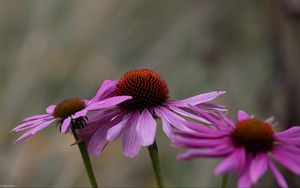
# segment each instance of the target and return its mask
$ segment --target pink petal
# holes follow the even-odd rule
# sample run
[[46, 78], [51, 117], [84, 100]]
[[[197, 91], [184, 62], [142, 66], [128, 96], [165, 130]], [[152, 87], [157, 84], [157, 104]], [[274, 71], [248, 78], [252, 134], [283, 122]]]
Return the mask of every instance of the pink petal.
[[267, 168], [267, 158], [265, 154], [266, 153], [258, 153], [254, 158], [252, 161], [252, 163], [250, 165], [250, 178], [252, 182], [253, 183], [257, 182], [260, 177], [266, 172]]
[[127, 157], [133, 158], [134, 157], [138, 154], [141, 148], [140, 140], [137, 134], [136, 129], [137, 119], [139, 115], [136, 113], [132, 113], [132, 121], [129, 121], [133, 123], [125, 130], [123, 137], [123, 154]]
[[177, 113], [190, 118], [204, 123], [209, 124], [210, 124], [210, 122], [203, 118], [199, 116], [193, 114], [186, 111], [182, 110], [181, 109], [171, 105], [169, 105], [170, 108]]
[[275, 177], [276, 180], [280, 187], [285, 188], [289, 187], [288, 186], [287, 183], [282, 175], [275, 165], [273, 164], [271, 160], [268, 160], [268, 165], [270, 169]]
[[58, 121], [57, 119], [53, 119], [53, 120], [45, 122], [39, 125], [33, 129], [27, 132], [20, 137], [15, 141], [13, 142], [16, 143], [22, 140], [35, 134], [46, 127], [53, 123]]
[[294, 173], [298, 175], [300, 175], [300, 164], [296, 162], [298, 161], [298, 157], [297, 156], [287, 155], [289, 154], [283, 151], [277, 150], [273, 150], [272, 153], [272, 157], [288, 169]]
[[140, 116], [138, 121], [137, 124], [137, 133], [140, 140], [142, 146], [148, 146], [152, 144], [153, 144], [155, 138], [156, 128], [156, 122], [153, 118], [150, 112], [146, 109], [145, 109]]
[[161, 117], [162, 123], [162, 128], [165, 133], [170, 139], [173, 138], [173, 133], [172, 128], [168, 121], [166, 119], [162, 118]]
[[251, 188], [251, 183], [252, 185], [251, 180], [249, 174], [249, 170], [246, 166], [246, 168], [240, 176], [238, 180], [238, 188]]
[[251, 118], [245, 111], [239, 110], [238, 113], [238, 120], [241, 121], [246, 120]]
[[66, 133], [68, 131], [71, 121], [71, 117], [68, 117], [68, 118], [64, 120], [61, 126], [61, 131], [62, 133]]
[[199, 105], [197, 104], [208, 102], [216, 98], [221, 95], [225, 94], [227, 92], [223, 91], [213, 91], [215, 92], [211, 92], [202, 94], [188, 98], [183, 100], [178, 100], [180, 101], [175, 102], [175, 105], [179, 107], [188, 107], [188, 105]]
[[105, 146], [107, 145], [108, 141], [106, 139], [107, 130], [108, 130], [106, 126], [103, 126], [103, 127], [97, 130], [94, 134], [89, 142], [88, 146], [88, 150], [90, 155], [95, 156], [100, 155]]
[[47, 113], [52, 114], [54, 111], [56, 107], [56, 105], [51, 105], [47, 107], [46, 110]]
[[207, 139], [189, 138], [183, 137], [177, 136], [179, 137], [174, 138], [174, 144], [177, 146], [182, 147], [197, 148], [210, 147], [214, 147], [230, 141], [230, 139], [226, 137], [227, 138], [217, 139]]
[[283, 137], [288, 137], [286, 138], [294, 137], [298, 137], [300, 134], [300, 126], [296, 126], [292, 127], [284, 131], [276, 133], [276, 135]]
[[52, 117], [48, 118], [40, 119], [38, 119], [30, 121], [25, 122], [19, 125], [10, 131], [13, 132], [18, 132], [22, 130], [25, 130], [29, 128], [33, 127], [42, 123], [46, 121], [48, 121], [54, 118]]
[[177, 155], [177, 159], [182, 160], [187, 160], [200, 157], [225, 157], [223, 156], [227, 155], [233, 151], [233, 148], [231, 147], [225, 147], [227, 148], [219, 149], [220, 150], [214, 149], [191, 149], [186, 152], [185, 152], [181, 154]]
[[109, 96], [109, 94], [113, 93], [115, 90], [116, 86], [118, 82], [119, 81], [105, 80], [101, 85], [95, 96], [92, 100], [90, 100], [89, 104], [91, 104], [99, 101], [104, 99], [104, 98]]
[[227, 125], [223, 123], [219, 120], [214, 117], [208, 113], [201, 109], [200, 108], [191, 106], [192, 109], [197, 113], [205, 118], [209, 121], [211, 122], [211, 124], [215, 125], [218, 129], [223, 130], [229, 130]]
[[163, 107], [158, 107], [160, 108], [155, 108], [155, 111], [158, 116], [162, 119], [163, 119], [167, 120], [170, 124], [178, 129], [185, 130], [186, 128], [183, 124], [186, 120], [181, 117], [177, 115], [171, 111]]
[[86, 108], [88, 111], [99, 110], [103, 109], [108, 108], [121, 103], [132, 98], [131, 96], [114, 96], [116, 97], [112, 97], [101, 101], [96, 103], [91, 104], [91, 105]]
[[77, 112], [73, 115], [72, 116], [73, 119], [76, 119], [80, 117], [85, 117], [88, 112], [86, 109], [84, 109], [82, 110]]
[[218, 175], [225, 174], [223, 173], [234, 171], [238, 171], [238, 169], [243, 168], [244, 168], [244, 162], [246, 157], [245, 156], [245, 152], [244, 148], [238, 148], [237, 150], [228, 157], [221, 162], [222, 163], [218, 165], [215, 171], [215, 174]]
[[118, 137], [119, 137], [121, 133], [122, 133], [128, 122], [129, 118], [127, 117], [125, 117], [124, 120], [123, 120], [109, 129], [107, 133], [106, 139], [109, 141], [113, 141], [114, 140]]
[[23, 122], [28, 121], [39, 119], [49, 117], [52, 115], [50, 114], [39, 114], [41, 115], [36, 115], [28, 117], [23, 120]]

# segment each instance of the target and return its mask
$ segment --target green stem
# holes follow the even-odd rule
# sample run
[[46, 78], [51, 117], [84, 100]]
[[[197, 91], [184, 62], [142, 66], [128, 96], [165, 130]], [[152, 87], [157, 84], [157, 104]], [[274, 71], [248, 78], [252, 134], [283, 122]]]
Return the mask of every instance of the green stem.
[[221, 188], [226, 188], [227, 183], [228, 179], [228, 174], [224, 174], [222, 178]]
[[[82, 157], [85, 168], [90, 181], [91, 185], [93, 188], [97, 188], [99, 187], [97, 183], [97, 181], [95, 177], [91, 163], [91, 161], [88, 153], [84, 142], [80, 142], [76, 144], [78, 145], [78, 146]], [[73, 125], [72, 123], [71, 129], [74, 137], [77, 143], [79, 140], [79, 138], [77, 134], [76, 133], [75, 128], [74, 130]]]
[[152, 145], [148, 146], [148, 148], [152, 164], [152, 165], [155, 173], [157, 185], [159, 188], [163, 188], [165, 187], [164, 185], [162, 176], [160, 168], [159, 159], [158, 150], [155, 140], [154, 143]]

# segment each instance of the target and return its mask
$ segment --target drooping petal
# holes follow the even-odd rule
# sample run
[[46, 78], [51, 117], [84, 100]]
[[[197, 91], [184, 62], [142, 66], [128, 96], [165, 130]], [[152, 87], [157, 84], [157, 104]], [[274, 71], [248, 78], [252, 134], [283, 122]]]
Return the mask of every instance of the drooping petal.
[[251, 118], [245, 111], [241, 110], [240, 110], [238, 112], [238, 120], [241, 121], [246, 120]]
[[254, 157], [251, 164], [250, 165], [250, 178], [252, 182], [253, 183], [257, 182], [260, 177], [266, 172], [268, 164], [267, 163], [267, 158], [265, 153], [261, 153], [261, 152]]
[[239, 177], [238, 182], [238, 188], [250, 188], [252, 183], [251, 182], [251, 181], [248, 168], [246, 166], [246, 168], [243, 172]]
[[97, 92], [97, 93], [93, 99], [89, 101], [89, 105], [90, 104], [97, 102], [106, 98], [107, 97], [109, 97], [109, 94], [113, 93], [115, 90], [116, 86], [118, 82], [118, 81], [109, 80], [105, 80], [102, 84]]
[[91, 111], [95, 110], [99, 110], [103, 109], [108, 108], [121, 103], [132, 98], [131, 96], [114, 96], [116, 97], [112, 97], [101, 101], [96, 103], [94, 103], [87, 107], [86, 110]]
[[173, 139], [175, 140], [173, 141], [175, 145], [180, 147], [197, 148], [214, 147], [215, 147], [222, 144], [227, 143], [231, 140], [230, 139], [226, 137], [225, 138], [217, 139], [201, 139], [195, 138], [181, 137], [179, 136]]
[[56, 107], [56, 105], [51, 105], [46, 108], [46, 111], [48, 114], [52, 114], [54, 111]]
[[27, 132], [20, 137], [15, 141], [13, 142], [16, 143], [22, 140], [35, 134], [46, 127], [53, 123], [58, 121], [57, 119], [53, 119], [53, 120], [48, 121], [41, 124], [40, 124], [31, 130]]
[[186, 111], [182, 110], [181, 109], [171, 105], [169, 105], [170, 108], [177, 113], [190, 118], [198, 121], [201, 122], [208, 124], [210, 124], [210, 122], [203, 118], [199, 116], [193, 114]]
[[68, 118], [64, 120], [61, 126], [61, 131], [62, 133], [66, 133], [68, 131], [71, 121], [71, 117], [68, 117]]
[[273, 174], [274, 175], [276, 180], [280, 187], [284, 188], [288, 188], [288, 185], [284, 178], [278, 169], [273, 163], [271, 160], [268, 160], [268, 165]]
[[162, 128], [165, 133], [168, 137], [168, 138], [172, 139], [173, 137], [173, 133], [172, 128], [168, 121], [164, 118], [161, 118], [162, 122]]
[[230, 127], [224, 125], [221, 121], [217, 119], [208, 113], [201, 109], [200, 108], [191, 106], [192, 109], [200, 115], [207, 119], [207, 120], [211, 122], [211, 124], [215, 125], [216, 127], [217, 128], [221, 130], [231, 130], [231, 128], [228, 128]]
[[279, 150], [273, 150], [272, 153], [272, 157], [280, 163], [285, 167], [294, 173], [298, 175], [300, 175], [300, 165], [299, 161], [298, 156], [293, 156]]
[[198, 157], [223, 157], [233, 152], [235, 148], [229, 145], [224, 146], [226, 147], [220, 147], [204, 149], [190, 149], [187, 151], [178, 155], [177, 156], [176, 158], [180, 160], [187, 160], [192, 159]]
[[235, 149], [237, 150], [221, 162], [221, 164], [219, 164], [215, 170], [215, 174], [218, 175], [220, 175], [228, 172], [237, 171], [242, 168], [244, 168], [244, 165], [246, 156], [244, 148], [237, 148], [239, 149]]
[[92, 154], [90, 155], [95, 156], [100, 155], [100, 154], [108, 142], [106, 139], [107, 130], [108, 130], [107, 126], [102, 126], [104, 127], [99, 128], [94, 134], [89, 142], [88, 147], [89, 154]]
[[82, 110], [77, 112], [73, 115], [72, 116], [73, 119], [77, 119], [77, 118], [86, 116], [88, 112], [86, 109], [84, 109]]
[[119, 137], [128, 123], [129, 119], [128, 116], [126, 117], [120, 122], [112, 127], [108, 130], [106, 138], [108, 141], [112, 141]]
[[155, 108], [155, 112], [157, 115], [158, 116], [162, 119], [164, 119], [168, 121], [171, 125], [178, 129], [185, 130], [186, 128], [183, 124], [186, 120], [181, 117], [177, 115], [171, 111], [163, 107], [158, 107], [160, 108]]
[[190, 105], [197, 105], [203, 103], [208, 102], [216, 98], [221, 95], [225, 94], [227, 92], [223, 91], [213, 91], [215, 92], [211, 92], [202, 94], [195, 96], [182, 100], [180, 100], [173, 103], [178, 107], [188, 107]]
[[36, 115], [25, 118], [22, 122], [30, 121], [43, 118], [49, 117], [52, 115], [50, 114], [38, 114], [40, 115]]
[[40, 124], [41, 123], [48, 121], [52, 119], [54, 119], [54, 117], [45, 117], [47, 118], [43, 118], [29, 121], [24, 122], [19, 125], [10, 131], [13, 132], [18, 132], [22, 130], [26, 130], [27, 129], [35, 126]]
[[140, 140], [142, 146], [148, 146], [152, 144], [153, 144], [155, 138], [156, 128], [156, 122], [149, 111], [146, 109], [145, 109], [140, 116], [138, 121], [137, 124], [137, 133]]
[[126, 130], [124, 131], [123, 140], [123, 154], [127, 157], [133, 158], [134, 157], [138, 154], [141, 148], [140, 140], [137, 134], [136, 128], [137, 120], [139, 115], [136, 113], [130, 113], [131, 117], [129, 121], [130, 123]]
[[297, 136], [295, 137], [299, 137], [300, 133], [300, 126], [294, 126], [284, 131], [276, 133], [276, 135], [283, 137], [289, 138]]

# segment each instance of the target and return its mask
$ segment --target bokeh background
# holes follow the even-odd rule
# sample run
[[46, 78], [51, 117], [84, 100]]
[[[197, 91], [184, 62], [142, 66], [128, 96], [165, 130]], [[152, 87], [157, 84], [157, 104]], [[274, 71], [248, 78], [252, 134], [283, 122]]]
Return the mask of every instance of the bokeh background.
[[[0, 180], [0, 184], [14, 185], [24, 187], [88, 187], [89, 183], [77, 147], [70, 146], [73, 142], [72, 135], [63, 135], [53, 126], [24, 141], [15, 145], [11, 143], [21, 134], [8, 133], [20, 120], [29, 115], [42, 113], [47, 105], [56, 103], [63, 99], [71, 97], [92, 98], [104, 79], [119, 79], [127, 70], [147, 67], [157, 72], [167, 81], [172, 97], [180, 99], [200, 93], [221, 89], [229, 92], [217, 101], [230, 107], [230, 114], [233, 118], [238, 109], [244, 109], [260, 118], [265, 118], [274, 115], [280, 124], [275, 128], [281, 130], [292, 125], [300, 125], [299, 75], [300, 65], [300, 0], [250, 0], [246, 1], [234, 0], [151, 0], [23, 0], [0, 0]], [[143, 149], [138, 157], [131, 159], [122, 156], [120, 140], [112, 143], [106, 148], [101, 156], [92, 159], [98, 180], [103, 187], [155, 187], [155, 182], [147, 149]], [[220, 184], [221, 178], [213, 176], [213, 168], [220, 161], [207, 159], [186, 162], [176, 161], [175, 156], [181, 151], [170, 146], [170, 142], [159, 128], [157, 139], [161, 160], [161, 166], [168, 186], [179, 187], [214, 187]], [[255, 187], [263, 187], [274, 184], [274, 178], [268, 174]], [[291, 186], [299, 185], [299, 178], [289, 173], [284, 172]], [[235, 176], [231, 175], [229, 184], [235, 186]]]

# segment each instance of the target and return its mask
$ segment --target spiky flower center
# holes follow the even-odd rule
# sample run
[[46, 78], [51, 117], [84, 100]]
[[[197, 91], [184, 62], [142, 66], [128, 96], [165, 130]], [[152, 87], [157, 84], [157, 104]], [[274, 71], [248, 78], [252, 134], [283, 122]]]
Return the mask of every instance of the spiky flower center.
[[78, 98], [71, 98], [73, 99], [68, 99], [63, 101], [56, 105], [56, 106], [52, 115], [57, 118], [65, 119], [72, 115], [73, 115], [77, 112], [84, 109], [86, 106], [83, 100], [82, 100]]
[[117, 86], [116, 95], [125, 95], [132, 96], [133, 98], [120, 104], [122, 108], [130, 111], [133, 110], [142, 110], [144, 109], [162, 105], [169, 97], [168, 87], [166, 83], [159, 75], [152, 71], [148, 69], [136, 69], [138, 70], [133, 70], [126, 73], [120, 80]]
[[258, 151], [267, 152], [271, 150], [274, 142], [274, 140], [273, 136], [274, 132], [270, 125], [264, 122], [254, 118], [255, 119], [250, 119], [241, 121], [236, 124], [236, 128], [235, 129], [231, 135], [233, 142], [238, 146], [246, 147], [245, 148], [247, 152], [253, 153], [254, 156]]

